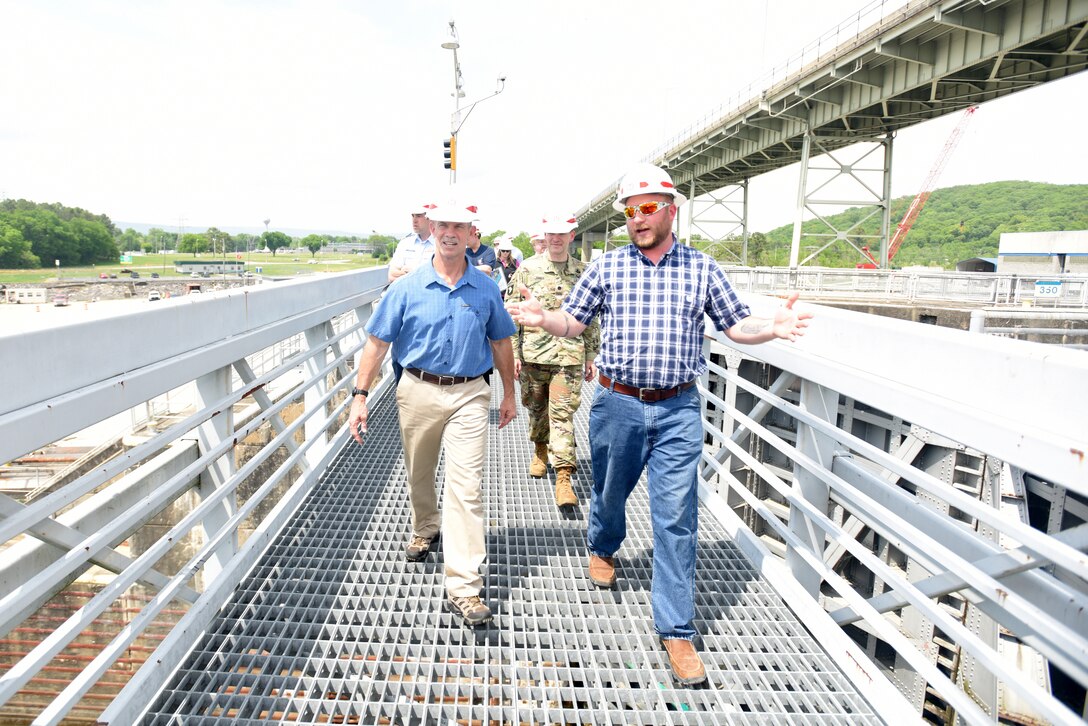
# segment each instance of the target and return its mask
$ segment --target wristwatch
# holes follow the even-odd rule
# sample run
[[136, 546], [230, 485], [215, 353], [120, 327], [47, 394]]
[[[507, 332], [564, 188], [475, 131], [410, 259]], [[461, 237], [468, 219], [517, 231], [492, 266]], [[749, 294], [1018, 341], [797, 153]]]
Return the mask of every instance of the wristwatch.
[[352, 397], [360, 396], [361, 395], [365, 397], [369, 397], [369, 390], [360, 388], [353, 387], [351, 393]]

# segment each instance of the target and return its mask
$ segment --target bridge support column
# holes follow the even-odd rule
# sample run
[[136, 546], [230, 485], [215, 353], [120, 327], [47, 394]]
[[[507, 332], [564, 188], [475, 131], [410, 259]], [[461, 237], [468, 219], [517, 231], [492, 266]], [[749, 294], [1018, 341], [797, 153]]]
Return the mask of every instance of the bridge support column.
[[688, 213], [689, 244], [697, 233], [712, 243], [703, 251], [717, 258], [747, 266], [749, 232], [748, 223], [749, 198], [748, 193], [749, 179], [744, 179], [737, 183], [725, 186], [696, 198], [696, 188], [694, 180], [690, 183]]
[[603, 242], [607, 245], [607, 228], [605, 234], [597, 233], [587, 232], [582, 235], [582, 261], [587, 263], [592, 260], [593, 245], [597, 242]]
[[[848, 147], [840, 137], [818, 137], [810, 131], [803, 136], [796, 214], [791, 245], [789, 267], [795, 269], [816, 259], [833, 245], [850, 247], [855, 252], [845, 251], [847, 255], [819, 261], [824, 263], [857, 261], [864, 263], [878, 259], [868, 249], [878, 247], [884, 252], [881, 261], [886, 257], [890, 223], [891, 157], [893, 134], [878, 138], [854, 139]], [[837, 229], [827, 219], [848, 206], [869, 209], [843, 229]], [[883, 152], [879, 167], [868, 158], [879, 150]], [[802, 247], [802, 236], [812, 243]], [[803, 228], [806, 221], [810, 222], [808, 232]], [[811, 213], [811, 219], [806, 220], [806, 213]]]
[[[803, 379], [801, 384], [800, 407], [808, 413], [836, 426], [838, 416], [838, 392]], [[815, 461], [825, 472], [832, 469], [836, 441], [808, 425], [797, 422], [797, 448], [801, 454]], [[829, 487], [816, 475], [794, 462], [793, 490], [821, 512], [827, 514], [829, 503]], [[810, 524], [806, 514], [792, 507], [789, 514], [789, 527], [817, 558], [824, 559], [825, 537], [822, 529]], [[787, 552], [786, 560], [797, 581], [814, 599], [819, 597], [821, 577], [792, 549]]]
[[812, 132], [808, 130], [803, 137], [800, 164], [800, 175], [795, 213], [795, 221], [792, 235], [789, 268], [794, 269], [798, 266], [800, 242], [806, 201], [807, 178], [811, 149]]
[[[228, 406], [218, 414], [201, 424], [197, 430], [199, 451], [202, 455], [224, 441], [234, 436], [234, 416], [232, 407]], [[229, 395], [232, 391], [231, 367], [224, 366], [196, 379], [197, 407], [203, 408]], [[201, 499], [205, 501], [230, 479], [236, 469], [233, 448], [202, 470], [197, 491]], [[204, 565], [204, 587], [215, 579], [237, 552], [238, 546], [236, 531], [213, 552]], [[206, 539], [213, 537], [237, 511], [237, 497], [235, 493], [227, 497], [201, 520]]]

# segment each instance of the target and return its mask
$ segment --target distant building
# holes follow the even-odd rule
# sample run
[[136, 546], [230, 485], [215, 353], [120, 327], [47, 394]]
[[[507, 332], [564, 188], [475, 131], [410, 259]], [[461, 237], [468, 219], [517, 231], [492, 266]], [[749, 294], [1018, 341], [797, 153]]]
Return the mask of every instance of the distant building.
[[997, 271], [1002, 273], [1033, 274], [1054, 274], [1069, 273], [1088, 274], [1088, 230], [1071, 231], [1004, 233], [1000, 236]]
[[175, 272], [187, 275], [195, 273], [200, 274], [213, 274], [236, 273], [244, 272], [246, 264], [242, 261], [226, 260], [174, 260], [173, 263]]
[[996, 272], [998, 264], [998, 258], [989, 258], [975, 257], [957, 262], [956, 270], [960, 272]]

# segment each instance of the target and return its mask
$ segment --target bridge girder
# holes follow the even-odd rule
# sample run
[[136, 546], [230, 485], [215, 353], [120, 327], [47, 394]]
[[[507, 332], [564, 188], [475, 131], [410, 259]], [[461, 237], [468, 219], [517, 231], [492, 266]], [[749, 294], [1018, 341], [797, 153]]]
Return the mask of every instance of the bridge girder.
[[[870, 141], [906, 127], [1082, 71], [1088, 66], [1088, 0], [1054, 3], [1043, 0], [1002, 0], [964, 6], [963, 0], [935, 0], [906, 8], [860, 32], [855, 37], [725, 114], [707, 127], [652, 154], [647, 160], [670, 169], [678, 182], [703, 194], [800, 161], [803, 136], [808, 130], [821, 136], [825, 144], [841, 147], [860, 141]], [[580, 231], [601, 232], [622, 224], [610, 205], [618, 178], [578, 211]]]

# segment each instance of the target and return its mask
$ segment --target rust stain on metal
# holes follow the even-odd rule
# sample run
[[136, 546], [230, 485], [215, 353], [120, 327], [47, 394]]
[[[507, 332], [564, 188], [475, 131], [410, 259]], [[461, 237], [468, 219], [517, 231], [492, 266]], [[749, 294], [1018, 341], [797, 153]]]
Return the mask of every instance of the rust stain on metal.
[[262, 390], [266, 384], [262, 384], [257, 386], [246, 391], [243, 395], [243, 397], [250, 396], [257, 391]]
[[852, 653], [847, 652], [847, 655], [861, 673], [867, 677], [870, 683], [873, 681], [872, 677], [864, 667], [854, 657]]

